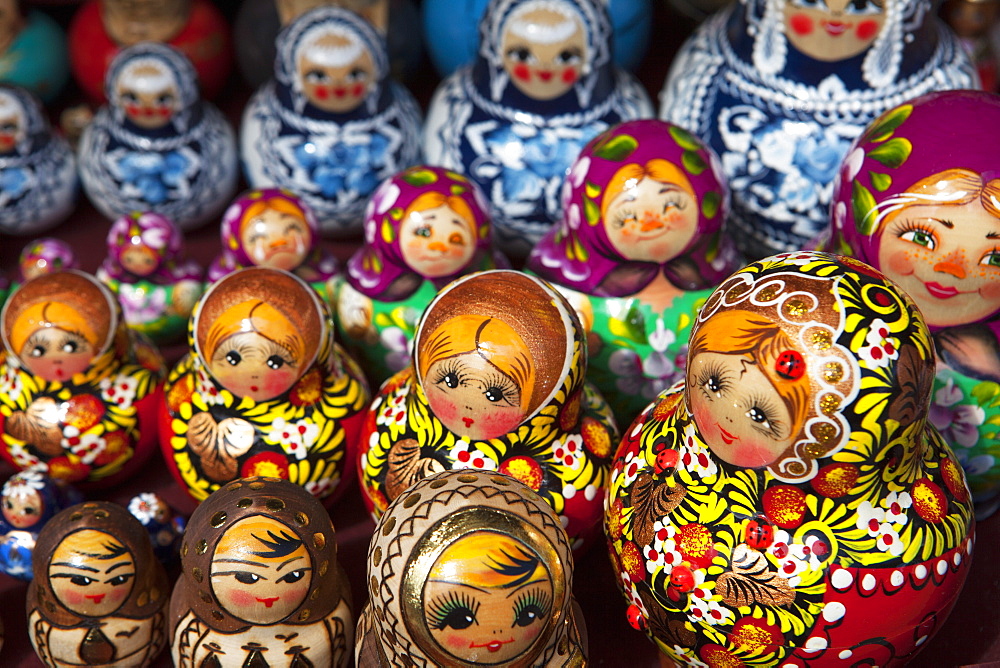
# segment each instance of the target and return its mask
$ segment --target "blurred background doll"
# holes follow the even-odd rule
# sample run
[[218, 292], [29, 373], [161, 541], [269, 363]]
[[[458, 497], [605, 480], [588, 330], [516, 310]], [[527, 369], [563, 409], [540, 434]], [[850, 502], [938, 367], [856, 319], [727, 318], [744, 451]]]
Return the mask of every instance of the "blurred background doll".
[[65, 35], [59, 24], [44, 12], [28, 8], [26, 0], [1, 0], [0, 5], [0, 82], [25, 88], [45, 103], [52, 103], [62, 90], [69, 76], [69, 62]]

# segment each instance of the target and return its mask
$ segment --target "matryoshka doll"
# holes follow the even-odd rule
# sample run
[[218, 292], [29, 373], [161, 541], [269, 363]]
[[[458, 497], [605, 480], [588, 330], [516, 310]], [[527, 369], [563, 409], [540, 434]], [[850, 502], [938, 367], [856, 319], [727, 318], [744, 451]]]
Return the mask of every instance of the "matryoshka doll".
[[349, 582], [338, 560], [334, 528], [324, 507], [304, 489], [286, 481], [269, 477], [252, 477], [233, 482], [212, 493], [192, 514], [181, 549], [182, 571], [170, 602], [170, 637], [172, 658], [177, 668], [235, 668], [265, 666], [272, 668], [338, 667], [350, 665], [353, 643], [353, 623]]
[[67, 141], [52, 131], [42, 106], [34, 96], [19, 87], [0, 85], [0, 233], [31, 236], [57, 226], [69, 215], [76, 203], [77, 193], [76, 161]]
[[165, 402], [160, 418], [160, 439], [163, 455], [181, 488], [198, 502], [234, 479], [261, 474], [288, 479], [330, 503], [345, 489], [343, 478], [355, 456], [355, 445], [371, 395], [360, 369], [334, 342], [330, 309], [304, 281], [289, 272], [272, 268], [256, 267], [235, 271], [211, 285], [195, 309], [189, 325], [189, 353], [169, 372], [164, 391]]
[[150, 666], [166, 644], [166, 610], [169, 594], [165, 570], [153, 554], [146, 531], [124, 507], [108, 502], [89, 502], [65, 509], [47, 524], [40, 534], [35, 548], [34, 575], [25, 597], [29, 637], [38, 657], [47, 668], [65, 668], [71, 666]]
[[47, 103], [52, 102], [62, 90], [69, 76], [69, 66], [66, 37], [59, 24], [45, 13], [36, 9], [27, 9], [25, 0], [0, 0], [0, 82], [23, 87]]
[[357, 236], [361, 231], [366, 200], [382, 180], [417, 162], [420, 155], [420, 109], [407, 89], [390, 79], [385, 40], [365, 19], [340, 7], [320, 7], [304, 13], [286, 26], [278, 36], [274, 79], [260, 88], [245, 108], [241, 130], [241, 153], [246, 177], [252, 188], [280, 187], [296, 192], [315, 213], [323, 235], [336, 237]]
[[99, 110], [82, 135], [79, 148], [81, 181], [87, 195], [97, 210], [111, 220], [138, 211], [152, 211], [168, 217], [184, 230], [196, 227], [219, 215], [234, 193], [238, 176], [235, 138], [231, 126], [215, 106], [199, 98], [195, 72], [189, 60], [178, 50], [162, 44], [146, 42], [122, 50], [108, 68], [105, 84], [109, 102]]
[[1000, 506], [1000, 441], [992, 424], [1000, 417], [1000, 251], [996, 240], [1000, 233], [1000, 142], [980, 129], [1000, 120], [1000, 100], [993, 94], [975, 91], [932, 93], [901, 104], [872, 122], [842, 164], [832, 214], [832, 250], [850, 254], [880, 270], [907, 292], [920, 309], [933, 336], [938, 362], [929, 418], [952, 447], [967, 476], [980, 520]]
[[737, 267], [734, 246], [723, 230], [730, 197], [715, 154], [683, 129], [662, 121], [648, 119], [623, 122], [600, 134], [582, 150], [566, 181], [563, 220], [550, 230], [529, 256], [526, 268], [557, 286], [577, 310], [588, 332], [589, 353], [588, 376], [612, 405], [620, 424], [628, 424], [661, 391], [683, 376], [687, 336], [698, 310], [718, 282]]
[[334, 256], [321, 246], [318, 225], [312, 211], [303, 200], [290, 191], [276, 188], [245, 191], [227, 209], [222, 219], [221, 230], [222, 252], [208, 269], [207, 277], [210, 283], [237, 269], [256, 266], [277, 268], [294, 273], [308, 283], [327, 301], [332, 300], [334, 279], [339, 271], [339, 266]]
[[516, 480], [485, 471], [445, 471], [417, 482], [391, 505], [378, 523], [367, 554], [369, 602], [361, 614], [355, 639], [358, 668], [421, 665], [456, 666], [586, 666], [587, 642], [584, 618], [572, 595], [573, 559], [570, 541], [556, 514], [541, 497]]
[[124, 49], [142, 42], [154, 42], [168, 44], [183, 53], [191, 60], [205, 97], [214, 98], [227, 83], [233, 59], [229, 28], [222, 14], [211, 0], [89, 0], [76, 11], [69, 29], [69, 50], [73, 76], [80, 88], [94, 103], [103, 103], [110, 99], [104, 85], [106, 73], [113, 59]]
[[368, 373], [379, 383], [410, 364], [410, 349], [418, 320], [439, 289], [460, 275], [507, 265], [502, 257], [498, 258], [492, 253], [489, 220], [484, 199], [477, 186], [465, 177], [442, 168], [423, 165], [410, 168], [384, 181], [375, 192], [365, 211], [365, 245], [349, 259], [345, 275], [340, 279], [335, 299], [339, 332], [351, 350], [356, 350]]
[[111, 226], [106, 239], [108, 255], [98, 270], [96, 275], [117, 295], [127, 325], [158, 343], [170, 343], [184, 334], [195, 303], [204, 290], [203, 270], [196, 262], [183, 256], [183, 234], [172, 220], [158, 213], [134, 211], [117, 219]]
[[654, 115], [648, 96], [638, 81], [612, 63], [610, 38], [611, 26], [604, 4], [585, 0], [491, 0], [480, 22], [480, 52], [475, 62], [456, 71], [440, 84], [431, 102], [424, 131], [424, 148], [427, 161], [467, 175], [480, 186], [492, 205], [498, 246], [509, 256], [522, 258], [560, 216], [559, 194], [567, 171], [587, 141], [617, 122]]
[[997, 53], [997, 28], [1000, 17], [1000, 3], [996, 0], [945, 0], [940, 11], [943, 18], [954, 31], [968, 52], [976, 68], [983, 90], [997, 92], [1000, 87], [998, 76], [998, 68], [1000, 64]]
[[7, 479], [0, 491], [0, 571], [10, 576], [26, 580], [32, 579], [32, 555], [38, 535], [45, 524], [61, 510], [81, 502], [83, 498], [75, 489], [59, 480], [48, 475], [42, 467], [18, 472]]
[[631, 425], [616, 454], [604, 525], [631, 623], [649, 635], [668, 661], [678, 665], [903, 666], [944, 623], [960, 592], [971, 562], [973, 522], [970, 494], [957, 458], [928, 419], [927, 408], [934, 372], [932, 340], [916, 306], [895, 284], [867, 265], [845, 257], [802, 251], [759, 260], [726, 279], [705, 303], [691, 332], [686, 378], [665, 392]]
[[0, 332], [6, 354], [0, 367], [0, 426], [4, 447], [0, 455], [21, 470], [44, 464], [50, 476], [92, 488], [112, 485], [133, 476], [156, 446], [156, 411], [161, 402], [163, 362], [153, 345], [128, 332], [115, 296], [94, 277], [74, 269], [35, 277], [21, 286], [7, 301], [0, 316]]
[[79, 269], [79, 263], [71, 246], [63, 240], [53, 237], [43, 237], [30, 242], [24, 246], [18, 260], [18, 280], [19, 284], [45, 274], [53, 273], [69, 269]]
[[586, 336], [572, 307], [552, 287], [537, 278], [507, 269], [468, 274], [446, 286], [426, 309], [415, 334], [413, 365], [387, 380], [372, 403], [359, 441], [361, 452], [358, 465], [367, 504], [376, 518], [413, 483], [440, 470], [476, 469], [497, 471], [523, 481], [556, 510], [576, 548], [582, 549], [597, 532], [617, 429], [607, 403], [586, 380]]
[[702, 24], [679, 50], [660, 94], [660, 117], [687, 129], [704, 140], [720, 157], [733, 194], [731, 221], [733, 235], [741, 251], [750, 259], [814, 246], [816, 237], [827, 230], [833, 180], [850, 144], [877, 115], [909, 98], [934, 90], [978, 87], [978, 79], [965, 49], [937, 16], [930, 0], [831, 0], [819, 4], [806, 0], [748, 0], [728, 5]]

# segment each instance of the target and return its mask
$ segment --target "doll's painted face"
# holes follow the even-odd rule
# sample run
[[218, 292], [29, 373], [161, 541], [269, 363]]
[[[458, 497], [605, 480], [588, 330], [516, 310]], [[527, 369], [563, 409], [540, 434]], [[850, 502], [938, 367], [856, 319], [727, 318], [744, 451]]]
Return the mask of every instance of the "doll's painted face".
[[470, 261], [475, 250], [475, 239], [469, 222], [445, 203], [434, 208], [411, 212], [402, 222], [400, 228], [400, 245], [404, 261], [417, 273], [430, 278], [436, 278], [454, 274]]
[[989, 213], [977, 198], [965, 204], [909, 206], [887, 224], [881, 236], [878, 258], [880, 269], [910, 295], [920, 308], [928, 325], [935, 327], [954, 326], [978, 321], [1000, 309], [1000, 220]]
[[26, 529], [35, 525], [39, 520], [45, 509], [44, 501], [36, 489], [17, 489], [17, 493], [8, 493], [3, 496], [2, 507], [2, 515], [8, 523], [17, 529]]
[[297, 63], [303, 93], [310, 103], [321, 110], [331, 113], [346, 113], [352, 111], [367, 97], [376, 77], [376, 69], [371, 54], [353, 34], [337, 32], [323, 35], [303, 49]]
[[256, 266], [266, 266], [291, 271], [300, 266], [305, 259], [311, 242], [311, 233], [305, 221], [300, 216], [270, 208], [266, 208], [241, 225], [240, 240], [246, 253]]
[[221, 605], [232, 615], [247, 622], [257, 624], [273, 624], [283, 621], [299, 607], [309, 593], [313, 572], [313, 565], [307, 549], [298, 536], [277, 520], [262, 516], [250, 516], [238, 521], [228, 528], [216, 547], [211, 563], [211, 584], [213, 592]]
[[504, 28], [501, 41], [501, 51], [504, 67], [515, 86], [527, 96], [539, 100], [552, 100], [570, 91], [583, 74], [589, 59], [585, 33], [578, 17], [571, 13], [547, 7], [539, 7], [513, 15]]
[[127, 118], [138, 127], [151, 130], [165, 126], [176, 112], [180, 102], [179, 92], [173, 76], [159, 63], [149, 60], [126, 68], [120, 77], [117, 85], [118, 97]]
[[792, 45], [807, 56], [821, 61], [832, 62], [843, 60], [859, 55], [872, 45], [885, 23], [884, 0], [786, 0], [784, 7], [785, 32]]
[[630, 179], [621, 193], [614, 197], [605, 212], [605, 229], [610, 242], [617, 251], [628, 260], [645, 261], [660, 263], [673, 259], [687, 247], [696, 232], [698, 221], [698, 205], [692, 193], [678, 185], [645, 176], [637, 180]]
[[76, 374], [84, 372], [90, 365], [95, 355], [95, 350], [88, 340], [81, 334], [56, 327], [41, 327], [28, 337], [19, 353], [23, 365], [29, 372], [46, 380], [64, 382]]
[[50, 560], [48, 575], [54, 595], [69, 610], [80, 615], [90, 617], [104, 617], [112, 614], [125, 602], [132, 590], [136, 573], [135, 560], [130, 551], [110, 534], [92, 529], [85, 529], [67, 535], [55, 549]]
[[14, 151], [21, 135], [21, 120], [17, 114], [4, 114], [0, 109], [0, 154], [8, 154]]
[[518, 540], [493, 531], [478, 531], [458, 539], [443, 551], [434, 564], [423, 590], [423, 606], [426, 624], [432, 637], [442, 650], [459, 661], [486, 664], [499, 664], [515, 660], [531, 648], [547, 626], [553, 599], [553, 581], [539, 556]]
[[159, 256], [155, 251], [144, 244], [131, 244], [120, 253], [119, 260], [122, 267], [126, 270], [138, 276], [147, 276], [153, 273], [159, 265]]
[[300, 361], [286, 348], [255, 331], [246, 331], [234, 334], [220, 343], [208, 362], [209, 370], [221, 384], [236, 396], [249, 397], [259, 402], [266, 401], [282, 394], [291, 388], [300, 376]]

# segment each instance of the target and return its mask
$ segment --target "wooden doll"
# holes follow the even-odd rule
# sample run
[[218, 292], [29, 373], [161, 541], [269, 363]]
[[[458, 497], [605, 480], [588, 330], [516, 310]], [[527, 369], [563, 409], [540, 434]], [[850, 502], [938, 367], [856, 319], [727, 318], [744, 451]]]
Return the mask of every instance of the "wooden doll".
[[241, 129], [241, 152], [246, 177], [252, 188], [279, 187], [296, 192], [315, 213], [323, 235], [341, 237], [360, 234], [366, 200], [382, 180], [417, 162], [420, 154], [420, 111], [410, 92], [390, 79], [385, 38], [360, 16], [340, 7], [320, 7], [304, 13], [284, 28], [278, 37], [274, 79], [258, 90], [245, 109]]
[[160, 440], [163, 454], [179, 485], [198, 502], [234, 479], [262, 474], [289, 479], [330, 503], [344, 488], [342, 478], [354, 456], [356, 440], [371, 396], [361, 371], [333, 340], [333, 326], [329, 309], [316, 292], [297, 276], [275, 268], [255, 267], [233, 272], [211, 285], [196, 308], [189, 325], [189, 352], [171, 371], [166, 382], [160, 424]]
[[739, 249], [750, 259], [813, 246], [817, 237], [827, 230], [834, 177], [850, 144], [871, 120], [888, 109], [928, 91], [978, 87], [977, 77], [966, 51], [936, 15], [933, 0], [832, 0], [820, 4], [795, 0], [750, 0], [729, 4], [703, 23], [679, 50], [661, 92], [660, 118], [685, 128], [704, 140], [720, 156], [733, 196], [730, 220]]
[[202, 269], [194, 260], [186, 259], [183, 254], [183, 234], [173, 221], [165, 216], [152, 212], [134, 211], [112, 222], [106, 240], [108, 254], [96, 274], [117, 296], [127, 325], [147, 336], [159, 344], [172, 342], [183, 335], [195, 303], [205, 289]]
[[58, 24], [44, 12], [27, 8], [25, 0], [1, 0], [0, 5], [0, 81], [7, 84], [23, 87], [46, 103], [51, 103], [62, 90], [69, 76], [69, 64], [65, 34]]
[[162, 360], [154, 347], [127, 332], [116, 297], [94, 277], [74, 269], [40, 276], [25, 283], [8, 299], [0, 316], [0, 331], [6, 355], [0, 366], [0, 426], [4, 447], [0, 454], [19, 469], [45, 465], [50, 476], [91, 486], [114, 484], [135, 474], [156, 445], [155, 426], [164, 370]]
[[276, 478], [246, 478], [226, 485], [213, 493], [193, 512], [181, 550], [182, 575], [176, 583], [170, 605], [170, 635], [172, 659], [176, 668], [235, 668], [265, 666], [272, 668], [338, 667], [351, 665], [353, 634], [350, 582], [338, 560], [334, 529], [326, 510], [313, 496], [297, 485]]
[[902, 666], [926, 643], [953, 607], [969, 570], [973, 525], [971, 497], [958, 460], [928, 419], [927, 406], [935, 370], [931, 337], [917, 307], [897, 286], [867, 265], [841, 256], [801, 251], [760, 260], [726, 279], [705, 303], [691, 332], [686, 379], [666, 391], [632, 423], [615, 456], [604, 526], [631, 624], [649, 635], [670, 663], [692, 666], [744, 663], [818, 667], [852, 665]]
[[71, 246], [61, 239], [53, 237], [43, 237], [30, 242], [24, 246], [18, 260], [18, 284], [32, 279], [44, 274], [79, 268], [79, 263]]
[[163, 44], [145, 42], [122, 50], [108, 68], [105, 84], [109, 102], [101, 108], [83, 132], [79, 148], [82, 185], [92, 203], [106, 218], [113, 219], [138, 211], [152, 211], [168, 217], [184, 230], [196, 227], [219, 215], [235, 192], [238, 175], [235, 138], [231, 126], [216, 107], [200, 98], [195, 73], [190, 61], [179, 51]]
[[483, 471], [445, 471], [416, 482], [387, 509], [377, 526], [368, 551], [369, 602], [360, 615], [355, 642], [358, 668], [378, 668], [418, 665], [463, 666], [492, 665], [515, 666], [586, 666], [587, 640], [583, 616], [572, 595], [573, 559], [570, 541], [557, 516], [541, 497], [513, 478]]
[[61, 223], [74, 208], [77, 196], [76, 161], [67, 141], [52, 131], [42, 106], [34, 96], [19, 87], [0, 85], [0, 233], [19, 235], [36, 235]]
[[957, 36], [968, 52], [976, 68], [983, 90], [996, 93], [1000, 87], [1000, 79], [998, 75], [999, 62], [997, 52], [997, 27], [1000, 16], [1000, 3], [995, 0], [946, 0], [941, 7], [941, 15]]
[[41, 532], [35, 549], [34, 576], [25, 598], [29, 637], [38, 657], [47, 668], [69, 668], [73, 666], [150, 666], [166, 643], [166, 608], [169, 594], [166, 573], [154, 556], [146, 531], [123, 507], [109, 502], [89, 502], [67, 508], [51, 520]]
[[222, 219], [221, 230], [222, 252], [208, 269], [207, 277], [210, 283], [237, 269], [254, 266], [271, 267], [294, 273], [308, 283], [326, 300], [330, 301], [333, 295], [333, 284], [339, 268], [336, 258], [320, 245], [319, 228], [314, 215], [306, 203], [291, 191], [275, 188], [245, 191], [228, 207]]
[[149, 535], [155, 556], [165, 566], [173, 565], [177, 561], [183, 532], [186, 526], [186, 519], [178, 513], [157, 493], [143, 492], [131, 498], [127, 506], [128, 510], [143, 526]]
[[647, 119], [623, 122], [600, 134], [585, 147], [569, 172], [563, 218], [533, 250], [525, 267], [557, 286], [576, 309], [589, 333], [589, 377], [611, 404], [621, 425], [631, 422], [651, 400], [683, 375], [687, 335], [699, 308], [718, 282], [736, 268], [736, 254], [731, 240], [723, 233], [730, 195], [715, 154], [681, 128], [662, 121]]
[[467, 175], [480, 186], [493, 205], [498, 247], [510, 257], [523, 258], [561, 213], [559, 194], [567, 171], [584, 144], [616, 122], [654, 115], [646, 93], [639, 83], [612, 63], [610, 40], [611, 24], [604, 4], [583, 0], [492, 0], [480, 23], [481, 44], [477, 60], [448, 77], [438, 88], [431, 103], [424, 132], [424, 148], [427, 161]]
[[601, 511], [611, 451], [617, 432], [609, 407], [597, 391], [585, 382], [586, 348], [583, 330], [572, 308], [553, 288], [539, 279], [508, 269], [469, 274], [444, 288], [426, 310], [416, 332], [412, 365], [385, 382], [372, 404], [360, 439], [359, 471], [369, 507], [377, 518], [412, 483], [438, 471], [471, 468], [497, 471], [519, 479], [541, 495], [558, 513], [576, 547], [580, 547], [595, 535]]
[[379, 383], [409, 365], [411, 344], [418, 320], [439, 289], [456, 278], [468, 273], [506, 266], [506, 261], [492, 252], [487, 205], [477, 185], [457, 173], [427, 165], [419, 165], [404, 171], [383, 182], [375, 192], [367, 208], [365, 218], [365, 245], [350, 258], [345, 275], [340, 279], [335, 299], [339, 332], [375, 381]]

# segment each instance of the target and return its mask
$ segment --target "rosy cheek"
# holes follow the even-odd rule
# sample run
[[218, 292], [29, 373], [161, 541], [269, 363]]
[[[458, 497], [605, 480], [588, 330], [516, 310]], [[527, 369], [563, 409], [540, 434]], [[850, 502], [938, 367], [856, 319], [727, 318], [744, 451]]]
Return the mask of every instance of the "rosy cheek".
[[578, 77], [578, 73], [575, 68], [569, 67], [564, 70], [562, 77], [562, 81], [567, 84], [575, 83]]
[[114, 588], [109, 595], [108, 599], [115, 602], [120, 602], [124, 600], [129, 593], [129, 588], [124, 586], [120, 586]]
[[897, 251], [892, 253], [888, 257], [888, 266], [883, 269], [900, 276], [907, 276], [914, 273], [915, 259], [907, 251]]
[[269, 393], [281, 394], [291, 386], [295, 380], [295, 374], [294, 370], [287, 371], [279, 370], [268, 374], [265, 380], [264, 386]]
[[354, 85], [351, 92], [352, 92], [353, 97], [361, 97], [365, 89], [363, 84], [358, 83]]
[[428, 399], [433, 403], [431, 407], [433, 411], [442, 422], [449, 424], [456, 422], [459, 416], [459, 411], [457, 403], [440, 394], [434, 399]]
[[455, 650], [467, 649], [470, 644], [468, 640], [457, 634], [446, 634], [444, 641], [445, 645]]
[[63, 599], [70, 605], [78, 606], [90, 603], [92, 602], [86, 598], [86, 594], [83, 592], [75, 590], [70, 590], [65, 593]]
[[233, 607], [240, 608], [244, 608], [252, 606], [257, 603], [253, 594], [241, 590], [231, 592], [226, 595], [226, 599]]
[[479, 418], [481, 422], [480, 426], [483, 430], [493, 434], [501, 435], [507, 433], [516, 427], [523, 418], [523, 414], [519, 408], [513, 407], [501, 409], [495, 409]]
[[528, 65], [522, 63], [517, 65], [513, 69], [513, 73], [516, 78], [522, 81], [526, 82], [530, 81], [531, 76], [530, 71]]
[[315, 89], [315, 96], [321, 100], [325, 100], [329, 98], [330, 92], [328, 88], [323, 86], [317, 86]]
[[981, 297], [990, 301], [1000, 301], [1000, 280], [991, 280], [981, 287], [979, 291]]
[[695, 422], [701, 433], [702, 438], [707, 442], [713, 442], [719, 440], [715, 437], [716, 425], [714, 417], [708, 407], [703, 402], [693, 402], [693, 414]]
[[308, 587], [299, 587], [297, 588], [287, 589], [283, 595], [281, 600], [298, 602], [302, 601], [308, 593]]
[[768, 465], [775, 459], [775, 455], [770, 452], [764, 443], [757, 441], [752, 442], [737, 446], [733, 451], [731, 461], [734, 465], [749, 468], [757, 468]]
[[158, 115], [164, 118], [168, 118], [172, 115], [172, 110], [168, 107], [162, 107], [157, 110]]
[[125, 106], [125, 110], [127, 115], [132, 116], [138, 116], [140, 113], [140, 108], [138, 105], [130, 104]]
[[878, 31], [879, 27], [877, 22], [873, 20], [864, 20], [859, 23], [856, 29], [856, 34], [857, 38], [863, 41], [868, 41], [874, 38]]
[[789, 24], [792, 30], [797, 34], [803, 36], [811, 34], [814, 30], [814, 22], [807, 16], [803, 14], [793, 14], [789, 20]]

